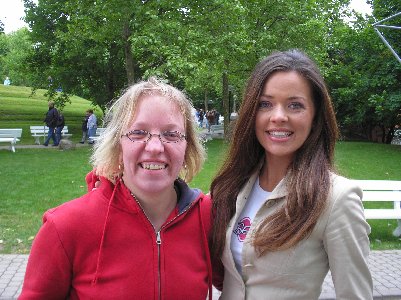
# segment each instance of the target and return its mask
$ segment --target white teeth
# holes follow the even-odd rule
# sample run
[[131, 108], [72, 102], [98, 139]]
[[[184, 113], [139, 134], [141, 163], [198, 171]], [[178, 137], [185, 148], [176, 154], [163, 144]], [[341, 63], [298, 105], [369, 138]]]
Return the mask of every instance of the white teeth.
[[165, 169], [166, 167], [166, 165], [162, 164], [164, 165], [158, 164], [148, 164], [142, 163], [142, 167], [145, 169], [152, 170], [158, 170]]
[[269, 134], [274, 137], [280, 138], [287, 137], [291, 135], [291, 133], [286, 131], [285, 132], [283, 131], [269, 131]]

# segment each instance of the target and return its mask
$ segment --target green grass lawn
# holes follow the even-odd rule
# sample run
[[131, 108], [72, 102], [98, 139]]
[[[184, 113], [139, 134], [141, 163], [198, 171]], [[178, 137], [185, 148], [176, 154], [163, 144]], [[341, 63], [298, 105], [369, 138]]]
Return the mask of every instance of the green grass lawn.
[[[44, 212], [48, 209], [71, 199], [78, 197], [86, 192], [84, 177], [91, 169], [88, 160], [91, 149], [86, 147], [68, 151], [60, 151], [56, 149], [17, 149], [16, 153], [6, 150], [0, 150], [0, 185], [1, 189], [0, 198], [0, 253], [28, 253], [34, 236], [41, 225], [41, 219]], [[354, 142], [342, 142], [337, 144], [336, 159], [337, 167], [340, 173], [354, 179], [380, 179], [401, 180], [401, 146]], [[191, 186], [200, 188], [207, 193], [210, 183], [222, 161], [227, 145], [221, 140], [214, 140], [206, 144], [208, 154], [208, 158], [202, 170], [192, 182]], [[369, 220], [373, 231], [370, 236], [372, 249], [401, 249], [401, 239], [393, 237], [391, 233], [396, 225], [396, 220]]]

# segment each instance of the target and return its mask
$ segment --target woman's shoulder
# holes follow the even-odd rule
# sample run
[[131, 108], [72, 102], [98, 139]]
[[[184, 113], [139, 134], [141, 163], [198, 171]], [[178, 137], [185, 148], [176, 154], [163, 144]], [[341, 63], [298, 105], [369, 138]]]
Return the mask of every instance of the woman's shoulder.
[[329, 197], [329, 201], [331, 206], [343, 209], [347, 209], [347, 206], [351, 206], [355, 204], [359, 206], [362, 200], [362, 194], [363, 196], [362, 190], [353, 180], [337, 174], [331, 173], [331, 181], [332, 185], [331, 192]]
[[346, 189], [352, 189], [356, 188], [358, 189], [359, 187], [353, 180], [335, 173], [331, 172], [330, 177], [333, 190], [334, 191], [338, 190], [339, 189], [343, 190]]
[[80, 197], [66, 202], [56, 207], [52, 208], [45, 212], [43, 218], [43, 222], [50, 221], [54, 222], [58, 227], [67, 226], [74, 226], [76, 223], [79, 227], [85, 222], [90, 222], [99, 217], [100, 211], [106, 209], [102, 202], [100, 198], [101, 195], [95, 191], [94, 192], [90, 192]]
[[201, 191], [200, 194], [200, 201], [205, 205], [211, 205], [212, 203], [212, 201], [211, 196], [209, 192], [207, 193], [206, 194]]

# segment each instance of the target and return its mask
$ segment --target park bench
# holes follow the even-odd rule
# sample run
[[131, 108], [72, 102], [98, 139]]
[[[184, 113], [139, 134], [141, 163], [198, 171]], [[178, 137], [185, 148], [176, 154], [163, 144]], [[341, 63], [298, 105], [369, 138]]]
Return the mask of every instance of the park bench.
[[218, 124], [220, 125], [211, 125], [210, 128], [210, 134], [211, 138], [224, 138], [224, 125], [222, 124]]
[[401, 209], [400, 205], [401, 201], [401, 181], [389, 180], [352, 180], [363, 189], [363, 195], [362, 202], [393, 202], [393, 208], [365, 208], [364, 210], [366, 219], [401, 219]]
[[224, 137], [224, 125], [222, 124], [218, 124], [220, 125], [211, 125], [210, 128], [210, 132], [204, 132], [200, 133], [200, 138], [205, 141], [209, 141], [213, 139], [213, 137], [217, 137], [222, 138]]
[[[30, 126], [30, 131], [33, 138], [34, 136], [35, 142], [35, 144], [41, 144], [40, 139], [42, 136], [43, 138], [43, 142], [44, 142], [48, 134], [48, 127], [44, 125], [41, 125], [37, 126]], [[61, 132], [62, 136], [62, 138], [68, 139], [73, 135], [68, 133], [68, 126], [64, 126]]]
[[224, 136], [224, 125], [212, 125], [210, 126], [211, 128], [211, 133], [214, 134], [223, 134]]
[[20, 128], [16, 128], [18, 129], [0, 129], [0, 142], [10, 143], [10, 150], [13, 152], [15, 152], [15, 144], [20, 140], [22, 133], [22, 129]]
[[89, 142], [93, 143], [94, 142], [99, 139], [100, 135], [104, 132], [106, 128], [99, 127], [96, 129], [96, 133], [95, 136], [90, 137], [88, 138]]

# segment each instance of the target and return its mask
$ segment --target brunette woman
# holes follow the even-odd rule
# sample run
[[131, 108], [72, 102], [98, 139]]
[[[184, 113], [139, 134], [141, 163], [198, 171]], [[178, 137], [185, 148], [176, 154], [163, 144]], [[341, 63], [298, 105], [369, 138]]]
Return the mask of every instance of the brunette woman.
[[211, 193], [214, 204], [213, 252], [215, 257], [220, 257], [224, 267], [224, 281], [221, 299], [318, 299], [324, 279], [330, 268], [335, 288], [337, 299], [372, 299], [372, 281], [367, 262], [369, 251], [369, 238], [370, 228], [365, 219], [361, 200], [363, 191], [349, 180], [336, 174], [333, 169], [334, 150], [338, 132], [335, 115], [328, 91], [321, 74], [313, 61], [300, 51], [291, 50], [284, 52], [276, 52], [261, 61], [255, 68], [248, 81], [226, 162], [211, 184]]

